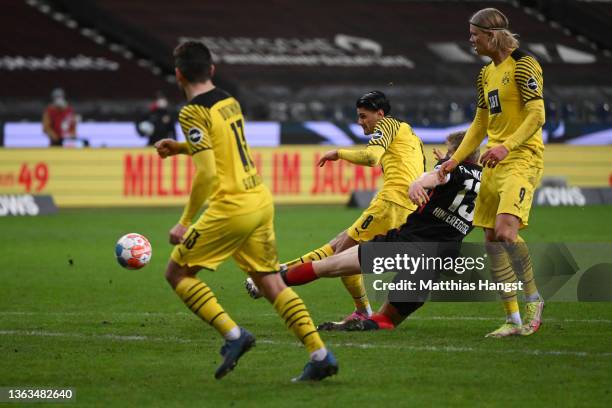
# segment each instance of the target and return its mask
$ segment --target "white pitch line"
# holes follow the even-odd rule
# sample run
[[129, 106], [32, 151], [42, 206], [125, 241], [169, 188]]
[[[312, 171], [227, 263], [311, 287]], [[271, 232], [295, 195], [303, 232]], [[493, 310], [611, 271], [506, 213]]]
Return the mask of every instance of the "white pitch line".
[[53, 312], [43, 311], [39, 312], [25, 311], [0, 311], [0, 316], [5, 315], [9, 316], [13, 315], [18, 316], [26, 316], [47, 315], [70, 316], [105, 315], [148, 316], [166, 316], [189, 315], [191, 314], [187, 312], [116, 312], [94, 311], [65, 312]]
[[144, 335], [127, 335], [105, 334], [90, 334], [72, 333], [50, 332], [38, 330], [0, 330], [0, 335], [14, 336], [51, 337], [69, 338], [86, 339], [106, 339], [120, 341], [143, 341], [160, 342], [183, 343], [193, 343], [193, 340], [174, 337], [152, 337]]
[[[166, 316], [193, 316], [188, 312], [115, 312], [93, 311], [65, 312], [41, 312], [19, 311], [0, 311], [0, 316], [29, 316], [46, 315], [69, 316], [81, 316], [100, 315], [101, 317], [110, 316], [141, 316], [145, 317]], [[499, 321], [500, 317], [461, 316], [411, 316], [408, 320], [441, 321]], [[612, 324], [612, 319], [567, 319], [549, 318], [545, 317], [544, 322], [586, 323]], [[256, 316], [267, 317], [277, 317], [278, 315], [274, 313], [260, 313]]]
[[[424, 316], [422, 317], [418, 316], [409, 317], [410, 320], [454, 320], [477, 321], [496, 321], [500, 320], [500, 317], [489, 317], [467, 316]], [[564, 319], [550, 318], [544, 317], [544, 322], [557, 322], [580, 323], [598, 323], [611, 324], [612, 320], [608, 319]]]
[[[377, 349], [386, 349], [421, 352], [450, 353], [500, 354], [522, 354], [538, 356], [565, 356], [607, 358], [612, 357], [612, 352], [596, 352], [565, 350], [514, 349], [490, 350], [480, 348], [449, 346], [418, 346], [345, 342], [328, 342], [330, 346], [342, 348]], [[0, 330], [0, 336], [7, 336], [46, 337], [108, 340], [114, 341], [137, 342], [189, 343], [201, 343], [203, 340], [172, 337], [154, 337], [143, 335], [92, 334], [50, 332], [39, 330]], [[282, 342], [266, 339], [260, 339], [257, 343], [284, 346], [300, 346], [299, 342]]]

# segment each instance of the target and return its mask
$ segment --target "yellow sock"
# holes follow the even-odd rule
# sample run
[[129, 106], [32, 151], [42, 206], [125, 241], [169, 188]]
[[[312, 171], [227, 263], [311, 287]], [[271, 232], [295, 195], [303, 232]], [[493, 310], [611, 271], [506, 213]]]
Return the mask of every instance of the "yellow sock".
[[291, 288], [287, 287], [276, 298], [273, 305], [277, 312], [285, 321], [287, 326], [302, 343], [310, 353], [325, 347], [302, 300]]
[[211, 325], [224, 337], [232, 329], [237, 327], [237, 325], [218, 303], [216, 297], [210, 288], [203, 282], [196, 278], [185, 278], [178, 283], [175, 291], [190, 310], [191, 310], [203, 320]]
[[511, 316], [514, 312], [515, 313], [519, 312], [519, 306], [516, 297], [516, 295], [513, 300], [503, 302], [504, 309], [506, 313], [507, 316]]
[[[486, 245], [487, 253], [489, 257], [492, 279], [498, 283], [513, 283], [517, 282], [517, 278], [510, 261], [510, 258], [503, 244], [495, 242]], [[501, 291], [500, 293], [507, 319], [517, 324], [521, 324], [518, 301], [516, 291], [508, 291], [510, 292]]]
[[371, 314], [371, 309], [368, 297], [367, 296], [363, 280], [363, 276], [360, 274], [355, 275], [341, 277], [342, 282], [347, 290], [352, 296], [357, 310], [362, 312], [366, 312], [368, 315]]
[[533, 268], [528, 248], [524, 240], [518, 235], [516, 241], [512, 244], [507, 246], [508, 251], [512, 264], [514, 270], [519, 279], [523, 282], [523, 288], [527, 301], [536, 301], [540, 299], [540, 296], [535, 281]]
[[300, 257], [285, 263], [288, 267], [312, 261], [320, 260], [324, 258], [328, 257], [334, 254], [334, 251], [330, 244], [326, 244], [321, 247], [305, 254]]

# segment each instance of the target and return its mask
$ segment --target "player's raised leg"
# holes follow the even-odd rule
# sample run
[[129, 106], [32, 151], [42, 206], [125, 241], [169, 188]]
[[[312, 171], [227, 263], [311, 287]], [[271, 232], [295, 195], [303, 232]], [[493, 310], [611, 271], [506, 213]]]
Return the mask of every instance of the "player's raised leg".
[[310, 356], [310, 360], [306, 365], [302, 374], [292, 380], [297, 381], [313, 380], [317, 381], [338, 373], [338, 364], [332, 353], [325, 347], [302, 299], [290, 288], [286, 286], [278, 274], [272, 273], [255, 273], [249, 274], [255, 283], [261, 290], [263, 295], [274, 307], [287, 326], [306, 348]]
[[333, 355], [326, 348], [322, 341], [303, 301], [291, 288], [287, 287], [277, 272], [279, 267], [275, 242], [275, 235], [273, 223], [274, 213], [273, 207], [271, 206], [261, 212], [262, 217], [259, 225], [234, 254], [234, 258], [240, 267], [246, 271], [268, 301], [272, 304], [279, 315], [285, 322], [288, 329], [302, 342], [309, 353], [310, 359], [303, 372], [296, 380], [321, 380], [338, 372], [338, 365]]
[[[358, 246], [353, 246], [348, 249], [323, 260], [306, 263], [292, 267], [287, 270], [282, 272], [283, 280], [291, 286], [295, 286], [305, 284], [320, 278], [351, 277], [358, 277], [362, 279], [359, 260]], [[325, 322], [317, 327], [321, 330], [348, 330], [342, 325], [347, 324], [355, 324], [352, 322], [365, 320], [372, 315], [368, 314], [355, 312], [339, 322]], [[343, 328], [339, 329], [340, 325]]]
[[181, 266], [172, 260], [170, 260], [167, 267], [166, 274], [166, 279], [187, 307], [199, 317], [212, 326], [224, 337], [230, 340], [239, 338], [239, 329], [237, 324], [231, 319], [218, 302], [216, 297], [208, 285], [196, 277], [196, 273], [202, 268], [194, 267]]
[[286, 270], [281, 272], [282, 280], [289, 286], [296, 286], [303, 285], [323, 277], [328, 278], [350, 276], [360, 273], [360, 268], [358, 254], [358, 246], [354, 246], [344, 251], [322, 260], [318, 261], [309, 262], [291, 267]]
[[[346, 231], [342, 231], [335, 239], [323, 246], [284, 264], [289, 268], [310, 262], [319, 261], [331, 256], [342, 252], [356, 245], [357, 241], [350, 236]], [[342, 276], [341, 280], [346, 289], [352, 297], [355, 304], [355, 311], [345, 319], [360, 318], [365, 318], [371, 315], [372, 310], [367, 295], [361, 274], [347, 276]], [[290, 286], [293, 285], [289, 282], [285, 282]], [[297, 284], [301, 284], [308, 283], [306, 281]]]
[[227, 340], [221, 350], [224, 361], [215, 373], [215, 378], [220, 379], [233, 369], [241, 356], [255, 344], [255, 338], [247, 331], [237, 325], [219, 303], [213, 291], [204, 282], [197, 278], [196, 273], [202, 268], [196, 267], [181, 266], [171, 259], [166, 269], [166, 279], [184, 303], [193, 313], [212, 326]]
[[293, 266], [312, 261], [319, 260], [323, 259], [332, 255], [335, 253], [335, 247], [339, 237], [343, 234], [341, 233], [335, 238], [331, 241], [318, 248], [308, 252], [301, 256], [292, 260], [285, 262], [283, 265], [288, 268]]

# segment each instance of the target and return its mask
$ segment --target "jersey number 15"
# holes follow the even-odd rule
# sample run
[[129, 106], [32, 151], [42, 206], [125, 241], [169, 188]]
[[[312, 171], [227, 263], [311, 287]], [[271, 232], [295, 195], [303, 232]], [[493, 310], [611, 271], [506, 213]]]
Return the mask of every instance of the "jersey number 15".
[[464, 182], [464, 189], [457, 193], [456, 197], [448, 208], [449, 211], [457, 214], [464, 219], [469, 222], [473, 221], [475, 205], [474, 200], [464, 204], [463, 201], [467, 192], [472, 191], [474, 195], [478, 194], [480, 186], [480, 182], [475, 179], [465, 179]]

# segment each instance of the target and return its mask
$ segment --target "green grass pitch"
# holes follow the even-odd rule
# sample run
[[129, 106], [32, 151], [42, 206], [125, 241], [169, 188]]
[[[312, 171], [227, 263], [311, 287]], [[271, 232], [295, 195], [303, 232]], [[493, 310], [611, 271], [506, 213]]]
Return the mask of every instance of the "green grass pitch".
[[[253, 301], [243, 292], [243, 275], [231, 260], [217, 271], [200, 273], [234, 319], [257, 335], [257, 347], [243, 357], [235, 371], [219, 382], [213, 379], [221, 338], [187, 310], [165, 282], [163, 273], [171, 247], [167, 242], [167, 232], [179, 216], [180, 209], [121, 209], [65, 210], [56, 216], [0, 219], [0, 356], [0, 386], [76, 387], [76, 406], [349, 406], [609, 406], [612, 395], [612, 303], [548, 303], [541, 332], [528, 338], [486, 339], [482, 336], [501, 323], [502, 307], [497, 303], [429, 303], [394, 332], [362, 333], [323, 333], [324, 339], [340, 361], [340, 374], [319, 384], [291, 384], [288, 379], [300, 373], [308, 356], [264, 300]], [[281, 259], [294, 257], [323, 244], [353, 222], [360, 212], [340, 207], [277, 207], [276, 227]], [[523, 235], [529, 241], [612, 242], [612, 207], [533, 209], [530, 229]], [[340, 318], [353, 308], [339, 281], [329, 279], [296, 289], [307, 303], [315, 322]], [[151, 240], [154, 251], [152, 263], [140, 271], [123, 270], [114, 260], [114, 241], [126, 232], [140, 232]], [[480, 241], [483, 233], [474, 230], [468, 240]]]

